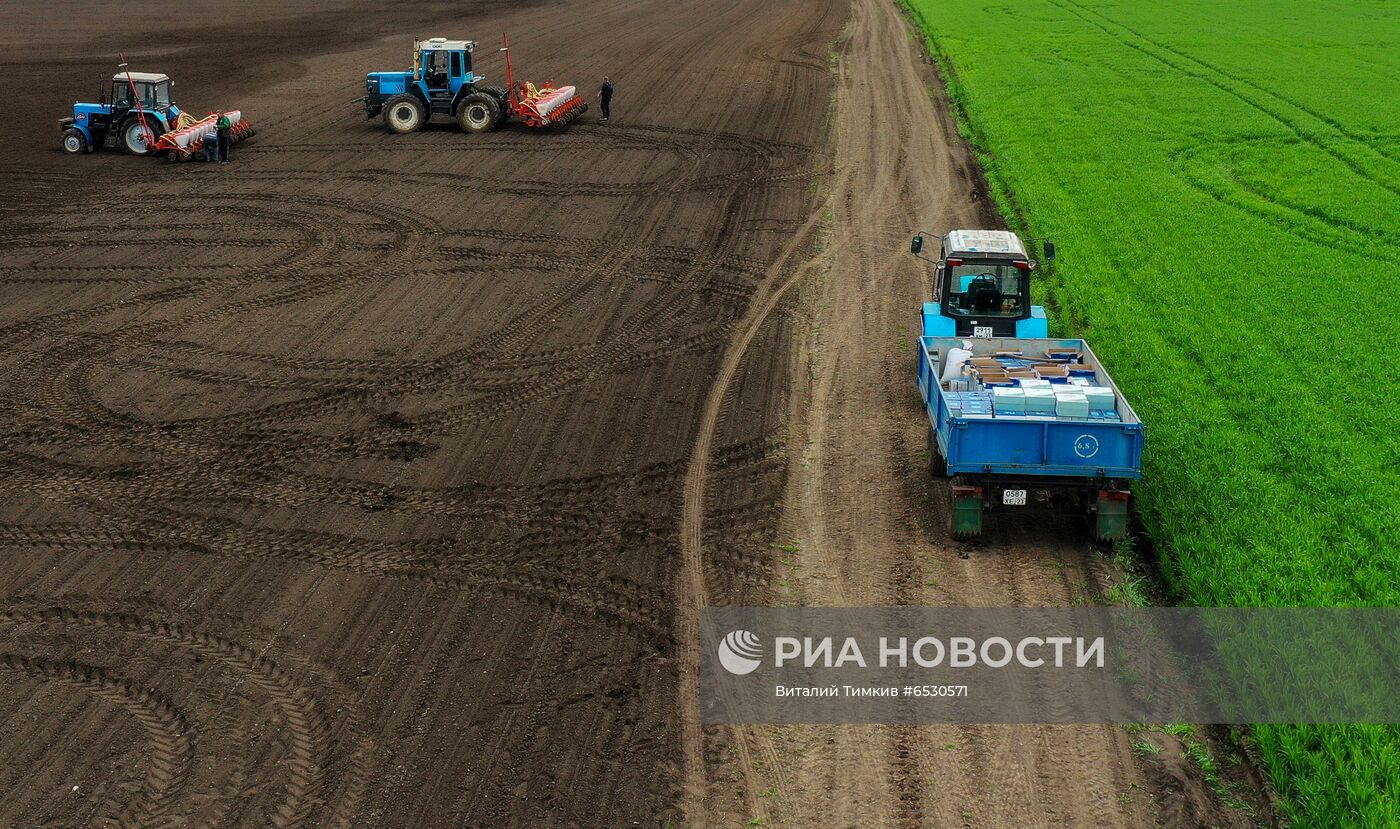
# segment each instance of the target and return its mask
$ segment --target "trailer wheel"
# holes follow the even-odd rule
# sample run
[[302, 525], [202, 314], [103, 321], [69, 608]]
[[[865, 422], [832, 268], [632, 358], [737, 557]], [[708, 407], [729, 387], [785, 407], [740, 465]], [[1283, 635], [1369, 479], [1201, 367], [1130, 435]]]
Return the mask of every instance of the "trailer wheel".
[[423, 106], [417, 98], [406, 94], [399, 94], [391, 97], [386, 101], [383, 110], [383, 117], [386, 128], [390, 133], [405, 134], [419, 130], [425, 124], [426, 114]]
[[64, 133], [62, 139], [62, 146], [65, 152], [72, 154], [86, 153], [89, 149], [87, 138], [82, 131], [76, 128], [69, 128]]
[[[147, 118], [144, 129], [140, 116], [129, 116], [121, 127], [121, 143], [128, 154], [139, 156], [146, 156], [151, 154], [154, 150], [155, 139], [158, 139], [162, 131], [159, 122], [152, 118]], [[151, 140], [148, 144], [146, 132], [149, 132]]]
[[500, 115], [500, 108], [495, 97], [485, 92], [473, 92], [463, 98], [458, 107], [458, 121], [462, 130], [471, 133], [484, 133], [495, 128]]
[[928, 469], [931, 477], [935, 479], [946, 479], [948, 475], [947, 463], [938, 445], [931, 427], [927, 434]]
[[480, 86], [475, 89], [491, 96], [496, 100], [499, 111], [496, 121], [492, 129], [498, 129], [504, 125], [508, 120], [510, 115], [507, 91], [503, 88], [491, 86]]

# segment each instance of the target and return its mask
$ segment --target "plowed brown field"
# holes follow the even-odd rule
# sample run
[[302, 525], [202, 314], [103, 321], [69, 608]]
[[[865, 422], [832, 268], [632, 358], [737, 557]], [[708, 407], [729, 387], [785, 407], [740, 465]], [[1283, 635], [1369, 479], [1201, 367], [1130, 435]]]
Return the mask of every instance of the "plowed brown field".
[[[260, 3], [217, 8], [218, 28], [201, 27], [212, 8], [169, 2], [62, 8], [23, 0], [4, 9], [7, 72], [35, 90], [5, 127], [0, 168], [10, 192], [0, 230], [0, 365], [4, 378], [0, 597], [0, 825], [368, 826], [653, 825], [675, 811], [680, 786], [674, 628], [678, 502], [700, 412], [727, 337], [831, 165], [820, 144], [831, 81], [825, 58], [846, 9], [838, 2], [446, 4], [389, 12], [340, 1]], [[354, 105], [366, 70], [402, 68], [414, 35], [479, 39], [477, 71], [501, 79], [496, 42], [508, 30], [523, 74], [581, 84], [589, 98], [604, 73], [618, 84], [614, 121], [599, 126], [595, 111], [557, 135], [514, 129], [472, 138], [448, 126], [392, 137]], [[260, 130], [227, 167], [57, 152], [53, 121], [74, 98], [90, 100], [124, 48], [134, 69], [168, 72], [188, 109], [241, 105]], [[788, 362], [780, 326], [765, 331], [713, 454], [720, 483], [712, 562], [722, 590], [767, 578], [763, 546], [784, 467], [778, 443]]]

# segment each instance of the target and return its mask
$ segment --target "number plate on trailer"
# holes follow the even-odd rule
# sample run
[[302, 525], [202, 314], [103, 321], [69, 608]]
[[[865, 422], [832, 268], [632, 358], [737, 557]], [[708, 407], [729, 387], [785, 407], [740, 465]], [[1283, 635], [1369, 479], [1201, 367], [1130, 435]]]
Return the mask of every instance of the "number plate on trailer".
[[973, 338], [993, 338], [993, 328], [990, 326], [973, 326]]
[[1018, 506], [1025, 505], [1027, 501], [1027, 490], [1021, 489], [1007, 489], [1003, 491], [1003, 505]]

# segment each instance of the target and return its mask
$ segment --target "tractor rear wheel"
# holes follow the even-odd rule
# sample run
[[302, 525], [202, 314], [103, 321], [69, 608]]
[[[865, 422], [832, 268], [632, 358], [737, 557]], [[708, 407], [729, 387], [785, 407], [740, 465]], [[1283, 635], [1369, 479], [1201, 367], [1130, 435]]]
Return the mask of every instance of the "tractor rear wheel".
[[153, 118], [146, 118], [144, 127], [139, 116], [131, 116], [126, 119], [121, 128], [121, 139], [123, 147], [128, 154], [139, 156], [147, 156], [154, 151], [155, 140], [159, 138], [162, 130], [158, 121]]
[[507, 91], [503, 88], [491, 86], [478, 86], [476, 89], [489, 95], [496, 99], [499, 109], [499, 114], [493, 129], [498, 129], [506, 123], [510, 116], [508, 96]]
[[89, 147], [88, 140], [82, 131], [76, 128], [69, 128], [64, 133], [62, 139], [62, 146], [65, 152], [72, 154], [80, 154], [88, 151]]
[[425, 124], [426, 114], [422, 103], [415, 97], [405, 94], [391, 96], [386, 102], [383, 109], [383, 117], [386, 128], [392, 133], [403, 134], [417, 131]]
[[478, 91], [465, 96], [459, 104], [457, 113], [459, 125], [463, 131], [471, 133], [483, 133], [496, 128], [501, 112], [497, 99], [488, 93]]

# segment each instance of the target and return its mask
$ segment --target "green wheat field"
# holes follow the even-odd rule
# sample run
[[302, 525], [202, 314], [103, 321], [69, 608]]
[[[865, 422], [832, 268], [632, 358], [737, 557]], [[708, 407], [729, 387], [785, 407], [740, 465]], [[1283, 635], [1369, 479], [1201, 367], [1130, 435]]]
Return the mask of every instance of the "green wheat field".
[[[1235, 606], [1400, 605], [1400, 57], [1400, 2], [1282, 0], [1081, 2], [1077, 0], [906, 0], [924, 29], [1003, 212], [1015, 230], [1056, 240], [1061, 256], [1041, 288], [1056, 326], [1051, 333], [1088, 337], [1148, 426], [1148, 457], [1138, 501], [1168, 583], [1186, 604]], [[1261, 726], [1254, 733], [1289, 820], [1299, 827], [1400, 827], [1400, 728]]]

